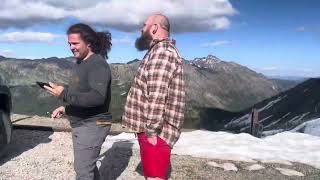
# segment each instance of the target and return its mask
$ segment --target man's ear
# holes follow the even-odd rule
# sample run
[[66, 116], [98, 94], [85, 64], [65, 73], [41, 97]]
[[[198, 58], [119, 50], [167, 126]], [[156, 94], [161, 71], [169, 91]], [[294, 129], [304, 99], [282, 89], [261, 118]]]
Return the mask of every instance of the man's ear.
[[156, 24], [155, 24], [152, 26], [154, 27], [152, 31], [153, 35], [154, 34], [156, 33], [158, 29], [158, 25]]

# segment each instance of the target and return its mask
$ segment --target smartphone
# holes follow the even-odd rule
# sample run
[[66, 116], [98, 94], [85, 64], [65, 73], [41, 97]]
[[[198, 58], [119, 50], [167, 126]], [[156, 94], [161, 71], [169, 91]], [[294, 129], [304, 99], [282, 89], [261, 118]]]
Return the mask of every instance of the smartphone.
[[52, 87], [48, 84], [49, 83], [41, 82], [37, 81], [36, 83], [42, 88], [44, 88], [44, 86]]

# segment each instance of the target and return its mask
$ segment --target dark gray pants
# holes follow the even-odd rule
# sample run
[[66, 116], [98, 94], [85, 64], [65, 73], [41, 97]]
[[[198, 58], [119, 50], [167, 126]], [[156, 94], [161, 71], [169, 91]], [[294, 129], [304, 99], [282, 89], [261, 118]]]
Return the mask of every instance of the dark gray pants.
[[99, 125], [96, 124], [96, 121], [84, 122], [81, 126], [73, 127], [72, 130], [72, 136], [74, 152], [74, 167], [76, 174], [76, 180], [94, 180], [99, 179], [100, 175], [96, 164], [99, 154], [100, 154], [101, 146], [105, 140], [106, 137], [110, 130], [111, 126]]

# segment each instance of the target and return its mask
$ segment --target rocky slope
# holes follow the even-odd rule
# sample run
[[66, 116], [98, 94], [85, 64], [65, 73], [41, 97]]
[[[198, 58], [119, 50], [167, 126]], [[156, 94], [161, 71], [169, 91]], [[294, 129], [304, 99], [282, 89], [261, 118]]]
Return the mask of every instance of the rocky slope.
[[240, 132], [249, 132], [249, 118], [251, 109], [255, 108], [259, 113], [259, 121], [264, 131], [272, 131], [268, 133], [277, 132], [285, 130], [290, 130], [299, 125], [303, 123], [312, 119], [320, 118], [320, 98], [319, 94], [320, 90], [320, 78], [314, 78], [306, 81], [289, 90], [283, 92], [275, 96], [258, 103], [244, 111], [241, 112], [234, 118], [224, 126], [225, 129], [232, 130]]
[[[228, 111], [239, 111], [245, 109], [262, 100], [275, 95], [283, 89], [277, 83], [245, 67], [235, 63], [223, 61], [214, 56], [210, 55], [209, 56], [192, 60], [186, 60], [184, 65], [187, 95], [187, 108], [186, 115], [188, 120], [186, 126], [196, 127], [200, 127], [200, 114], [204, 109], [211, 108], [216, 108]], [[50, 81], [62, 84], [67, 84], [70, 76], [70, 70], [74, 63], [73, 58], [66, 58], [62, 59], [56, 58], [30, 60], [24, 59], [8, 59], [4, 57], [0, 57], [0, 76], [1, 82], [10, 86], [13, 96], [13, 109], [14, 113], [25, 114], [35, 114], [42, 115], [60, 104], [57, 100], [51, 97], [35, 85], [35, 81]], [[113, 78], [112, 91], [112, 111], [115, 119], [119, 120], [122, 113], [127, 93], [129, 89], [140, 62], [139, 60], [134, 60], [126, 64], [111, 64]]]

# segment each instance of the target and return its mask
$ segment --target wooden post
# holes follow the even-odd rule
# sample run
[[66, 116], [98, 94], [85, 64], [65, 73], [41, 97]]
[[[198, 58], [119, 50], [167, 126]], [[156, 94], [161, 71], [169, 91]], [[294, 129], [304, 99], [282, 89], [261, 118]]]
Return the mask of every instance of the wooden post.
[[259, 120], [258, 122], [259, 116], [258, 118], [259, 114], [258, 110], [254, 108], [253, 110], [252, 108], [251, 117], [251, 123], [250, 134], [256, 137], [260, 136], [259, 135]]

